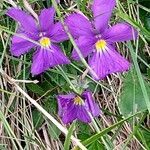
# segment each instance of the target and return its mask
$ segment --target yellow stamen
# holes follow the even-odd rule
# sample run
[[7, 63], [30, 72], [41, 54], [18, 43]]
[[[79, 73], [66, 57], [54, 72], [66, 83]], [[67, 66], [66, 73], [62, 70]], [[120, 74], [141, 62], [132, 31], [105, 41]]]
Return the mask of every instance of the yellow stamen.
[[51, 43], [50, 39], [46, 37], [42, 37], [39, 42], [41, 43], [39, 44], [43, 47], [49, 47]]
[[76, 96], [74, 99], [74, 104], [77, 105], [83, 105], [84, 102], [83, 101], [79, 96]]
[[96, 49], [99, 51], [105, 49], [106, 45], [107, 44], [105, 40], [98, 40], [95, 45]]

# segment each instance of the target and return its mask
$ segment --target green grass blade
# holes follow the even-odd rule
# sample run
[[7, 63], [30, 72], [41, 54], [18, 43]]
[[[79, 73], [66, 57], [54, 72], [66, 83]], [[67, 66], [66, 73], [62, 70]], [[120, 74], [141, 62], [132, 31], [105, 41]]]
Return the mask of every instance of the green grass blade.
[[114, 128], [122, 124], [126, 121], [141, 113], [143, 112], [139, 112], [137, 113], [122, 120], [118, 122], [107, 128], [106, 128], [100, 132], [94, 135], [82, 142], [85, 146], [87, 146], [94, 142], [95, 141], [101, 138], [101, 136], [102, 136], [110, 131]]
[[[1, 110], [0, 113], [0, 119], [2, 122], [7, 132], [10, 137], [15, 138], [11, 140], [14, 147], [17, 149], [17, 146], [18, 145], [20, 149], [20, 150], [24, 150], [23, 149], [16, 137], [14, 133], [11, 129], [11, 128], [4, 115]], [[15, 144], [15, 140], [16, 142]], [[16, 146], [16, 143], [17, 143], [17, 144]]]
[[68, 131], [68, 133], [65, 140], [64, 146], [64, 150], [69, 150], [70, 145], [71, 141], [71, 136], [73, 133], [75, 126], [75, 122], [73, 122], [70, 127]]
[[131, 42], [127, 42], [129, 43], [127, 44], [130, 51], [131, 55], [135, 68], [135, 70], [136, 70], [139, 81], [141, 87], [141, 91], [142, 90], [145, 101], [146, 104], [149, 112], [150, 114], [150, 102], [148, 94], [145, 86], [144, 81], [142, 77], [142, 75], [138, 64], [136, 55], [134, 54], [133, 45], [132, 47]]

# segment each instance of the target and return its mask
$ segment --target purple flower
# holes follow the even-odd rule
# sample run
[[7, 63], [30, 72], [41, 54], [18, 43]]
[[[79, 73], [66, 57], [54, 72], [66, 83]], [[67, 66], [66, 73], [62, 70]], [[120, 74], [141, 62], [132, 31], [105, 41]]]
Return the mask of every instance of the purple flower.
[[89, 114], [90, 114], [94, 117], [99, 116], [100, 112], [100, 110], [98, 106], [94, 101], [93, 96], [92, 98], [92, 93], [90, 91], [86, 91], [82, 93], [81, 97], [72, 93], [67, 95], [61, 95], [57, 96], [58, 104], [58, 113], [60, 117], [61, 117], [64, 124], [67, 124], [71, 122], [76, 119], [81, 121], [87, 123], [91, 122], [91, 118]]
[[55, 43], [58, 43], [68, 39], [68, 38], [65, 32], [61, 23], [59, 22], [54, 23], [54, 18], [55, 12], [54, 8], [50, 7], [52, 8], [42, 10], [40, 15], [39, 16], [39, 24], [36, 24], [36, 22], [33, 18], [33, 17], [21, 10], [16, 8], [11, 8], [7, 11], [7, 15], [11, 17], [15, 20], [19, 22], [19, 28], [17, 32], [19, 34], [20, 34], [26, 38], [32, 39], [33, 40], [39, 43], [39, 45], [36, 44], [26, 39], [14, 35], [12, 39], [11, 52], [14, 56], [19, 56], [28, 52], [32, 48], [36, 48], [36, 50], [33, 56], [33, 61], [31, 69], [31, 74], [35, 75], [39, 74], [50, 68], [60, 64], [66, 64], [70, 63], [70, 62], [66, 56], [62, 53], [60, 47]]
[[[92, 7], [93, 15], [94, 19], [90, 22], [87, 17], [81, 14], [77, 13], [72, 14], [68, 16], [66, 20], [66, 24], [68, 25], [69, 30], [74, 37], [77, 45], [81, 51], [82, 55], [85, 57], [89, 56], [89, 64], [90, 66], [97, 75], [97, 77], [96, 77], [92, 74], [93, 77], [98, 80], [103, 78], [109, 74], [117, 72], [122, 72], [128, 70], [130, 66], [130, 63], [124, 58], [115, 50], [114, 43], [116, 42], [127, 41], [137, 37], [137, 33], [129, 24], [125, 23], [119, 23], [111, 27], [108, 26], [108, 22], [111, 16], [112, 11], [114, 8], [116, 3], [115, 0], [94, 0]], [[72, 58], [76, 60], [80, 60], [80, 59], [75, 49], [74, 51], [73, 49]]]

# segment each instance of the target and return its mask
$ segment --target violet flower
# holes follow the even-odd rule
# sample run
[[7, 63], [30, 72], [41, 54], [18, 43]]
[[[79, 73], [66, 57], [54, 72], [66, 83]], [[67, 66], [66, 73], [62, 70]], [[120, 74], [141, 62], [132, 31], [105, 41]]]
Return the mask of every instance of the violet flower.
[[93, 96], [92, 98], [92, 93], [90, 91], [86, 91], [82, 93], [81, 97], [80, 97], [77, 95], [72, 93], [65, 95], [61, 95], [57, 96], [58, 104], [58, 113], [60, 117], [61, 117], [64, 124], [66, 124], [70, 123], [74, 120], [76, 120], [76, 119], [86, 123], [92, 122], [91, 121], [90, 113], [93, 117], [96, 117], [100, 115], [100, 110], [98, 106], [94, 101]]
[[20, 26], [17, 32], [18, 34], [22, 35], [27, 38], [31, 39], [39, 43], [39, 45], [36, 44], [23, 38], [19, 37], [15, 34], [12, 39], [11, 52], [14, 56], [19, 56], [28, 52], [33, 48], [37, 48], [34, 54], [33, 55], [33, 60], [31, 70], [31, 74], [35, 75], [39, 74], [50, 68], [60, 64], [66, 64], [70, 63], [70, 62], [66, 56], [62, 53], [60, 47], [56, 44], [68, 39], [68, 38], [60, 22], [58, 22], [54, 23], [54, 18], [55, 12], [54, 8], [50, 7], [52, 8], [42, 10], [39, 16], [39, 24], [37, 25], [35, 19], [34, 21], [33, 17], [21, 10], [16, 8], [11, 8], [7, 11], [7, 15], [19, 22]]
[[[66, 21], [67, 27], [68, 25], [69, 30], [75, 39], [76, 43], [80, 50], [83, 56], [85, 57], [89, 56], [89, 65], [93, 71], [97, 74], [97, 77], [95, 76], [91, 73], [94, 78], [98, 80], [103, 78], [110, 74], [118, 72], [122, 72], [128, 70], [130, 66], [130, 63], [124, 58], [115, 50], [114, 43], [116, 42], [127, 41], [137, 37], [137, 33], [132, 27], [132, 26], [126, 23], [118, 23], [115, 25], [111, 27], [108, 26], [108, 22], [110, 19], [112, 11], [114, 8], [116, 4], [115, 0], [94, 0], [92, 7], [92, 9], [94, 20], [90, 22], [87, 17], [81, 14], [77, 13], [72, 14], [67, 17]], [[77, 50], [73, 50], [72, 57], [75, 60], [80, 60], [80, 59], [76, 51]]]

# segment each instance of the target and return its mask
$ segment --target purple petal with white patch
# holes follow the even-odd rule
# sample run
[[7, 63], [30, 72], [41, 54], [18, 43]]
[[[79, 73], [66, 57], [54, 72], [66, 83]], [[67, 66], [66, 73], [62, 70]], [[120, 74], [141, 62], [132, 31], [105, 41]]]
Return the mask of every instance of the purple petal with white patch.
[[51, 56], [51, 52], [50, 50], [46, 50], [42, 48], [38, 48], [34, 54], [33, 55], [33, 60], [31, 68], [31, 71], [32, 75], [37, 75], [43, 72], [49, 68], [50, 67], [51, 59], [50, 60]]
[[[33, 61], [31, 71], [32, 74], [35, 75], [39, 74], [45, 71], [46, 70], [47, 70], [51, 67], [53, 67], [60, 64], [66, 64], [70, 63], [70, 62], [66, 56], [62, 53], [59, 47], [53, 44], [52, 46], [51, 44], [51, 48], [43, 49], [45, 48], [39, 48], [35, 53], [33, 57]], [[40, 64], [39, 62], [40, 60]]]
[[[98, 76], [99, 78], [95, 79], [97, 80], [102, 79], [108, 75], [109, 74], [115, 73], [117, 72], [121, 72], [129, 70], [130, 64], [127, 60], [120, 55], [113, 47], [109, 45], [107, 50], [105, 50], [101, 52], [95, 52], [92, 57], [89, 61], [89, 63], [91, 67], [95, 72]], [[92, 74], [93, 78], [95, 77]]]

